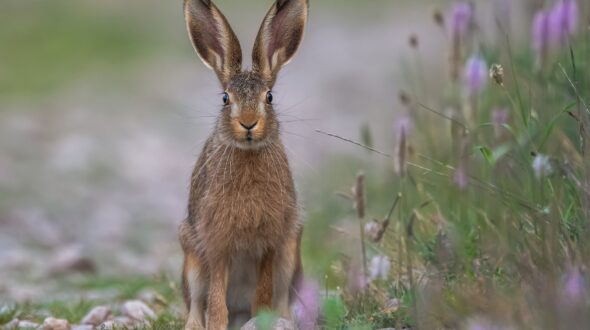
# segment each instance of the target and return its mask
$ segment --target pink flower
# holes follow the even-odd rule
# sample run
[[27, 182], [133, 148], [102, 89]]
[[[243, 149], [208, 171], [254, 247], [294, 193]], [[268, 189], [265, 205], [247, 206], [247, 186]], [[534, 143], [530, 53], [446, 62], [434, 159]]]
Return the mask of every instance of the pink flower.
[[465, 166], [462, 161], [456, 169], [453, 176], [453, 181], [454, 183], [459, 189], [464, 190], [466, 189], [469, 183], [469, 178], [467, 172], [466, 166]]
[[563, 298], [567, 301], [565, 302], [573, 303], [582, 301], [587, 295], [586, 281], [582, 273], [578, 267], [570, 267], [570, 268], [563, 278], [562, 291]]
[[549, 36], [551, 43], [555, 46], [562, 46], [567, 40], [570, 37], [575, 33], [578, 21], [578, 5], [576, 0], [561, 0], [552, 8], [549, 19]]
[[549, 23], [550, 15], [547, 11], [541, 10], [535, 15], [534, 19], [532, 32], [533, 36], [533, 48], [537, 53], [537, 57], [541, 58], [545, 56], [549, 45]]
[[492, 112], [491, 117], [491, 122], [492, 122], [494, 126], [494, 130], [496, 138], [500, 138], [502, 134], [502, 126], [508, 123], [510, 117], [509, 114], [508, 110], [504, 108], [500, 108], [502, 109], [497, 109]]
[[502, 108], [501, 109], [497, 109], [493, 111], [491, 115], [491, 119], [494, 125], [500, 126], [508, 123], [509, 118], [509, 114], [507, 110], [508, 109]]
[[301, 330], [312, 330], [316, 329], [318, 319], [320, 312], [320, 300], [319, 285], [314, 281], [308, 280], [304, 280], [297, 286], [296, 299], [293, 308], [298, 327], [297, 328]]
[[452, 9], [451, 18], [451, 27], [453, 35], [463, 39], [467, 34], [472, 24], [473, 18], [473, 8], [471, 4], [465, 2], [461, 2], [455, 4]]
[[395, 119], [394, 125], [394, 129], [398, 136], [402, 134], [407, 135], [405, 136], [410, 135], [413, 129], [413, 124], [412, 119], [408, 116], [406, 114]]
[[473, 97], [480, 93], [484, 89], [487, 84], [488, 74], [488, 69], [487, 64], [484, 59], [478, 55], [474, 55], [469, 58], [466, 64], [464, 72], [464, 81], [465, 89], [469, 97]]
[[358, 267], [358, 265], [351, 265], [348, 270], [347, 283], [347, 288], [349, 292], [353, 295], [358, 295], [356, 294], [364, 293], [369, 283], [367, 278], [364, 274], [362, 267]]

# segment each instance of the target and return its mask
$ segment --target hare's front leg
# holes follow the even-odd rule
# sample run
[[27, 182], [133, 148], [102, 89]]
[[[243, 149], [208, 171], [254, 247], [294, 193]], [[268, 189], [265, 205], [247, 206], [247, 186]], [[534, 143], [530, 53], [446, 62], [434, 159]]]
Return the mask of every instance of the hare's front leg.
[[254, 300], [252, 304], [251, 311], [252, 316], [256, 316], [257, 313], [265, 309], [269, 310], [272, 308], [273, 288], [273, 263], [275, 254], [274, 251], [268, 251], [262, 258], [257, 268], [257, 283]]
[[301, 267], [299, 248], [300, 237], [294, 237], [288, 239], [285, 244], [275, 258], [274, 263], [274, 268], [275, 272], [274, 277], [274, 285], [273, 308], [282, 318], [292, 320], [290, 304], [290, 294], [292, 289], [295, 272], [296, 272], [298, 267]]
[[185, 254], [182, 278], [184, 296], [186, 305], [188, 312], [188, 316], [185, 328], [187, 330], [204, 330], [205, 318], [204, 318], [206, 295], [208, 286], [205, 266], [195, 253], [189, 253], [191, 252]]
[[226, 297], [228, 282], [229, 258], [221, 258], [217, 255], [208, 258], [209, 271], [209, 291], [207, 311], [207, 330], [225, 330], [228, 326], [228, 310], [226, 301]]

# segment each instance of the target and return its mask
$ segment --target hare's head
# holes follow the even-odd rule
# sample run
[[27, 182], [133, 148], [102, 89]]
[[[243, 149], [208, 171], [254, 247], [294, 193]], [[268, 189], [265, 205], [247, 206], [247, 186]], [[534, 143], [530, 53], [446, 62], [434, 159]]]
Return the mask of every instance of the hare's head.
[[184, 8], [188, 31], [196, 51], [204, 63], [216, 73], [223, 89], [222, 98], [223, 108], [218, 120], [217, 132], [223, 142], [245, 149], [253, 149], [278, 139], [279, 125], [273, 106], [272, 89], [280, 69], [290, 61], [301, 43], [307, 19], [308, 0], [277, 0], [264, 18], [254, 45], [252, 59], [252, 70], [242, 71], [242, 54], [239, 42], [223, 14], [219, 10], [210, 0], [185, 0]]

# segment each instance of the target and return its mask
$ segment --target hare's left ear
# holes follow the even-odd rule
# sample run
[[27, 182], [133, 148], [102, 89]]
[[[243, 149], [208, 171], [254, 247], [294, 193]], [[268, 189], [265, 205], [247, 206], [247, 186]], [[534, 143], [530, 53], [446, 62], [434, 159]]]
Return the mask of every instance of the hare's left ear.
[[263, 77], [272, 86], [276, 80], [279, 70], [290, 61], [297, 50], [303, 38], [305, 28], [307, 20], [309, 3], [308, 0], [277, 0], [273, 5], [265, 17], [263, 21], [253, 48], [253, 68], [260, 73]]
[[215, 71], [222, 85], [225, 88], [232, 76], [241, 71], [242, 54], [239, 42], [235, 34], [224, 16], [212, 2], [211, 0], [184, 0], [184, 9], [187, 28], [195, 49], [202, 60], [207, 66]]

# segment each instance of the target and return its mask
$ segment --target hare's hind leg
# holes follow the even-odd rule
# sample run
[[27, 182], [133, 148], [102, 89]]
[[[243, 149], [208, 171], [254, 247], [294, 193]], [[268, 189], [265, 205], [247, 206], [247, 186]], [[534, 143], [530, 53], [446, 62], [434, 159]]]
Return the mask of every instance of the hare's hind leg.
[[186, 330], [200, 330], [205, 329], [205, 310], [208, 287], [208, 280], [206, 274], [206, 269], [201, 261], [195, 254], [191, 253], [185, 254], [182, 280], [183, 286], [185, 303], [188, 311], [187, 321], [185, 327]]

